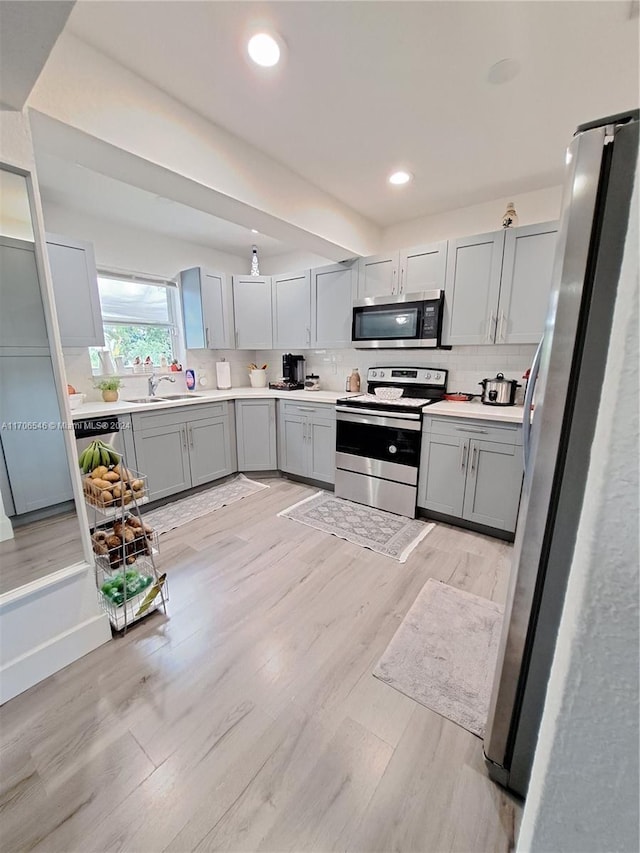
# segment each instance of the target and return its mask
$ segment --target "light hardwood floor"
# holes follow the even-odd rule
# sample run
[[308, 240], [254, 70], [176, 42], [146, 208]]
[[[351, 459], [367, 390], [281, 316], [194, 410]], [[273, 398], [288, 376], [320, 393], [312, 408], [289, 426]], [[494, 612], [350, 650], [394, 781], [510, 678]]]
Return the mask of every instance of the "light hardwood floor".
[[370, 672], [429, 576], [500, 602], [505, 597], [510, 545], [438, 524], [403, 565], [275, 514], [312, 491], [306, 486], [274, 478], [271, 488], [161, 537], [161, 566], [170, 572], [169, 618], [156, 615], [0, 708], [2, 758], [0, 790], [0, 846], [5, 850], [152, 853], [156, 851], [374, 851], [496, 853], [512, 849], [519, 806], [485, 777], [480, 740], [374, 678]]
[[9, 539], [0, 543], [0, 594], [4, 593], [46, 576], [60, 569], [84, 560], [84, 555], [78, 517], [75, 510], [23, 525], [15, 527], [13, 539]]

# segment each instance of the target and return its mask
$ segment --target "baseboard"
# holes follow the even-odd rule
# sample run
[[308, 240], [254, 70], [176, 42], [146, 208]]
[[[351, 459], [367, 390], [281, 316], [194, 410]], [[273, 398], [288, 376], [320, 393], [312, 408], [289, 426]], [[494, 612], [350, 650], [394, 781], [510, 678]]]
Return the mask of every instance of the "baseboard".
[[40, 645], [8, 663], [0, 669], [0, 704], [3, 704], [111, 639], [111, 631], [107, 616], [101, 613]]

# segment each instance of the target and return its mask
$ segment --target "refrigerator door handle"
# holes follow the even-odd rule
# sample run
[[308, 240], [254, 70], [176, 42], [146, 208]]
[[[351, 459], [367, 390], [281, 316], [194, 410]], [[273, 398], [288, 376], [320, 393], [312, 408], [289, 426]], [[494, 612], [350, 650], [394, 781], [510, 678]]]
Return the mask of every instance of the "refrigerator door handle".
[[524, 466], [525, 470], [528, 468], [530, 452], [531, 416], [531, 407], [539, 372], [544, 336], [540, 342], [536, 350], [530, 371], [524, 402], [523, 425], [523, 444]]

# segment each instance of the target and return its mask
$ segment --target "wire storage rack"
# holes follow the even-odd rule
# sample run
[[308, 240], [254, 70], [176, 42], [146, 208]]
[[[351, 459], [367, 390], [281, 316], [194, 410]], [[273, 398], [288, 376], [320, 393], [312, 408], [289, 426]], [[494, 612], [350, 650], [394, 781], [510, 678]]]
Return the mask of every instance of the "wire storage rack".
[[144, 522], [139, 506], [149, 501], [147, 477], [127, 466], [124, 454], [117, 466], [108, 466], [118, 477], [109, 478], [110, 469], [96, 477], [90, 474], [83, 478], [83, 488], [88, 508], [93, 511], [92, 539], [98, 600], [116, 632], [124, 632], [133, 624], [153, 612], [161, 608], [165, 614], [168, 597], [168, 583], [166, 573], [159, 573], [156, 563], [159, 547], [158, 534]]

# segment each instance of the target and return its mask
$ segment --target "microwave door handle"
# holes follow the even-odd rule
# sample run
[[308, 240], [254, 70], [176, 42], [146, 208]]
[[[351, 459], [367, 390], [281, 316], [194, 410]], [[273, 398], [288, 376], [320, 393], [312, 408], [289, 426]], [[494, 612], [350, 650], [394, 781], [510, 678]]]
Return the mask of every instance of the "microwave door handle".
[[540, 368], [541, 356], [544, 339], [543, 336], [536, 350], [530, 371], [524, 403], [523, 422], [523, 447], [524, 463], [525, 471], [528, 467], [530, 454], [531, 416], [531, 406]]

